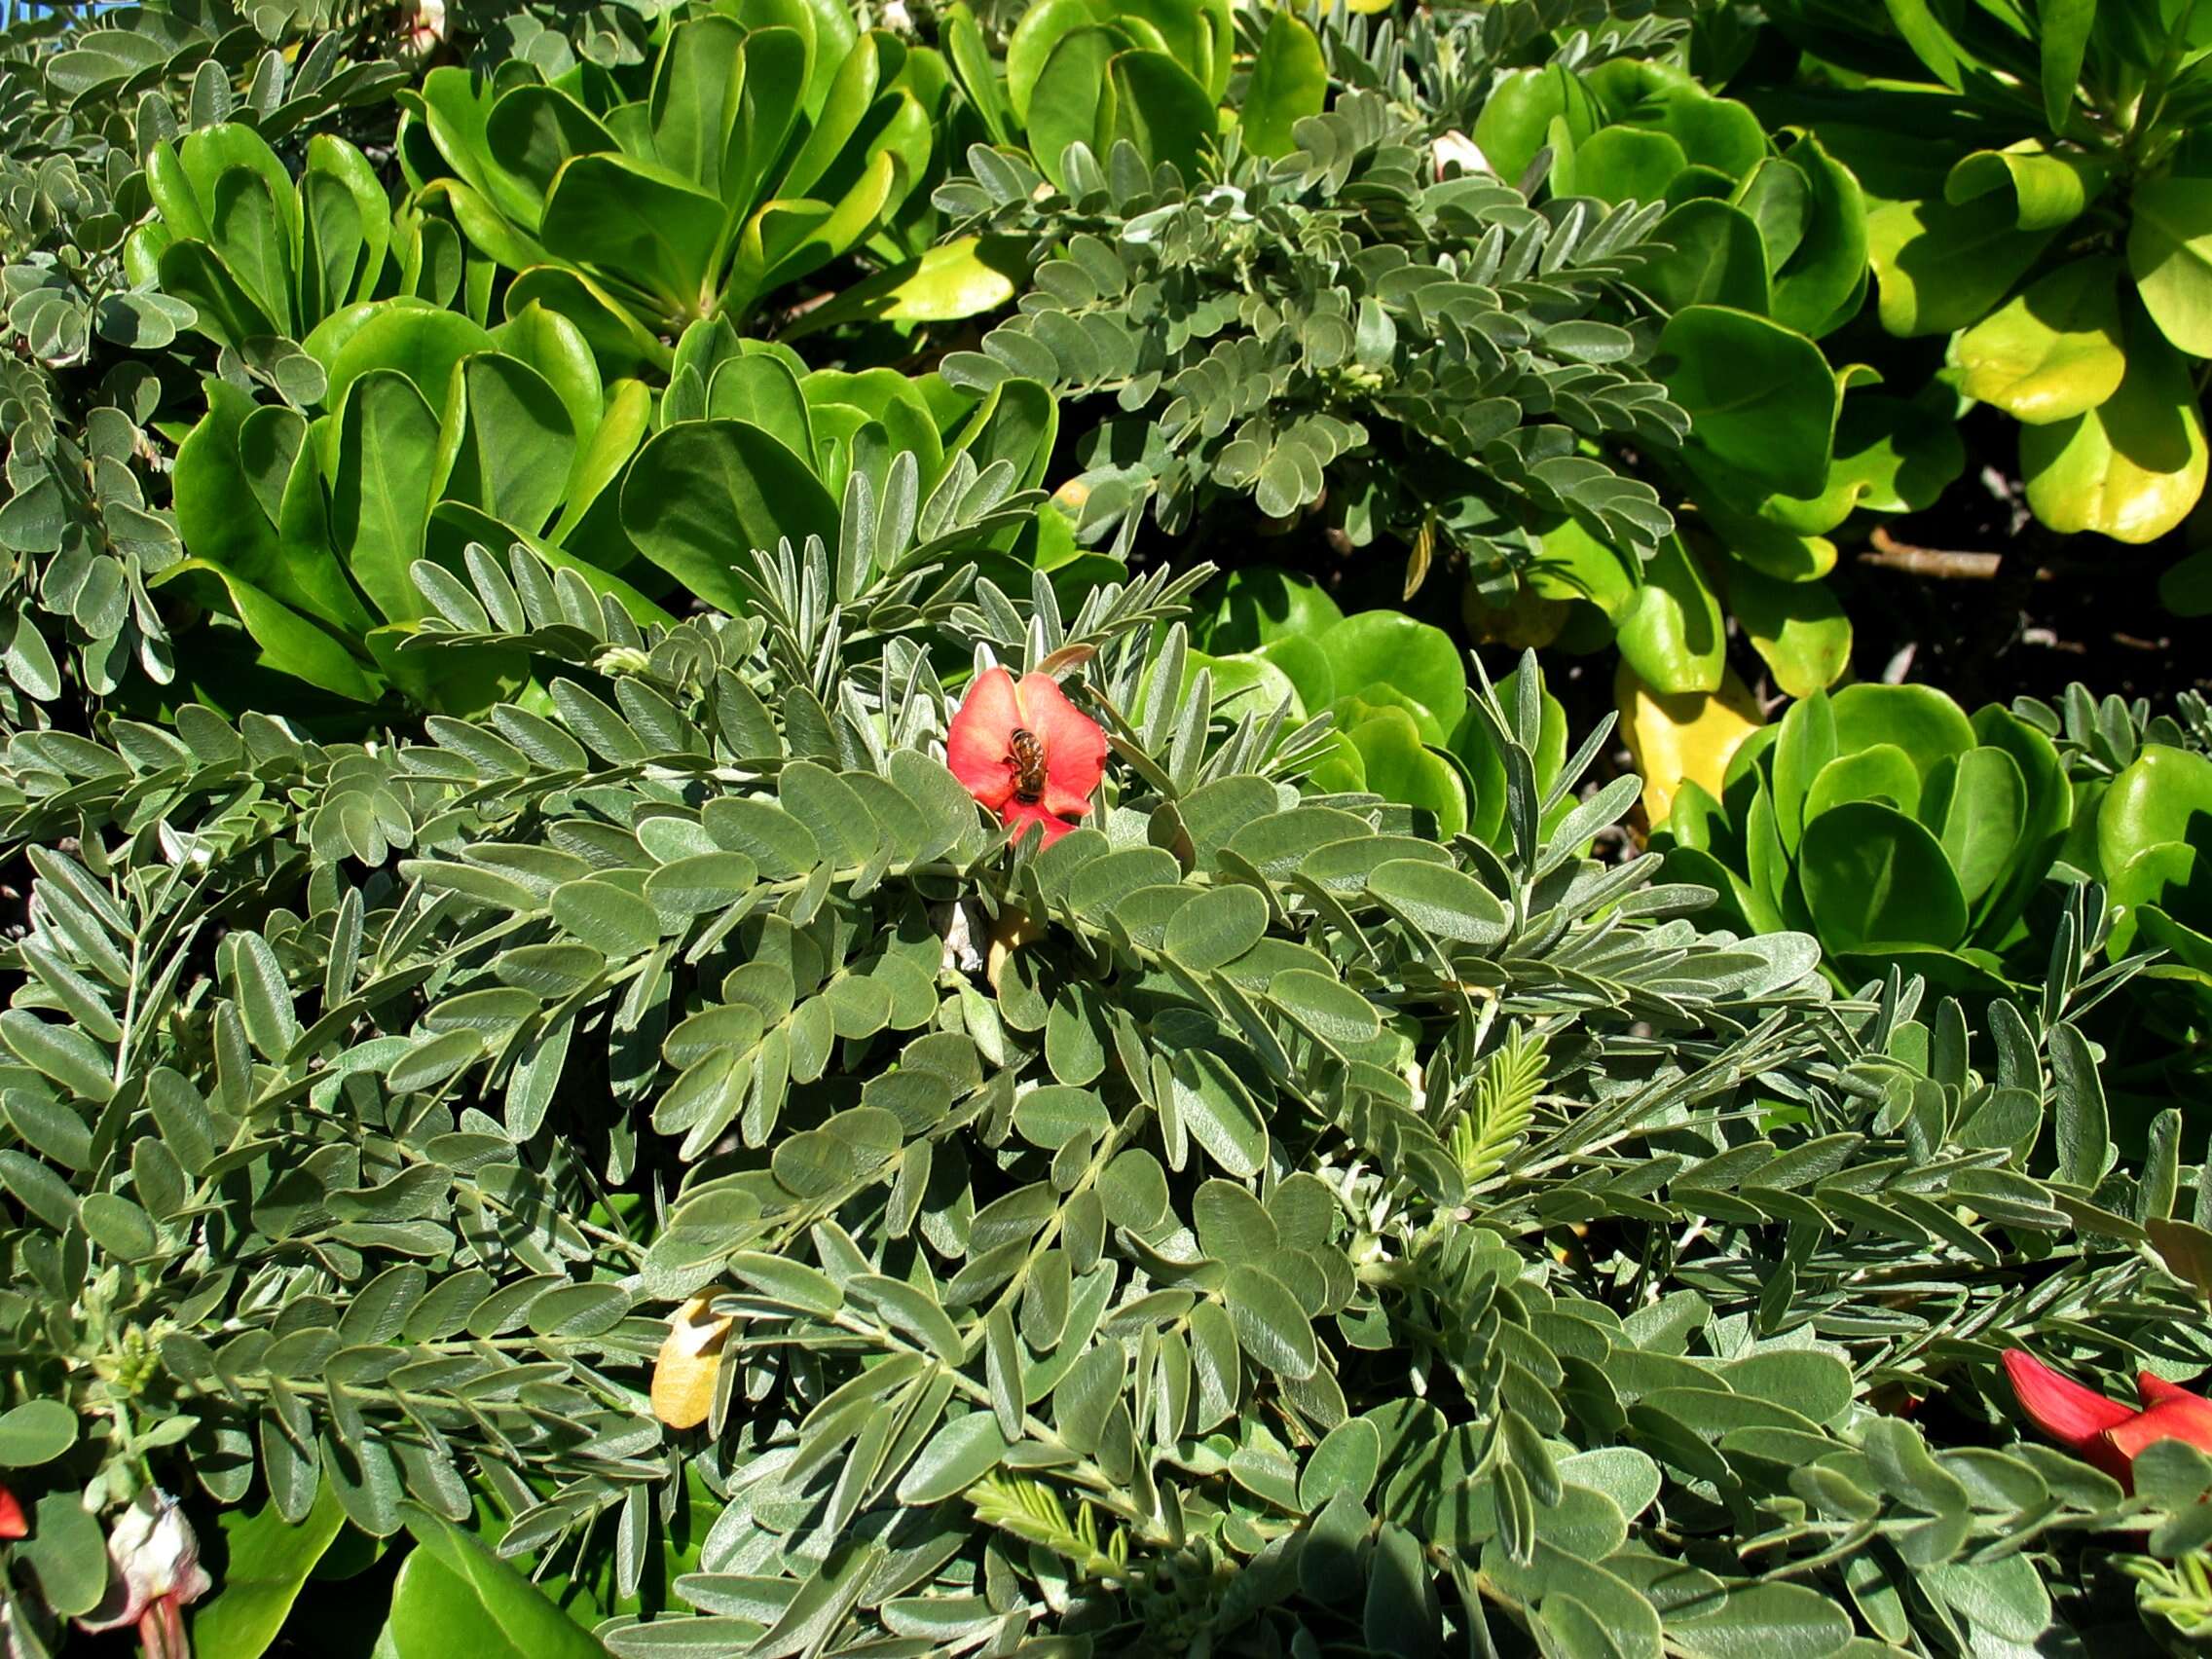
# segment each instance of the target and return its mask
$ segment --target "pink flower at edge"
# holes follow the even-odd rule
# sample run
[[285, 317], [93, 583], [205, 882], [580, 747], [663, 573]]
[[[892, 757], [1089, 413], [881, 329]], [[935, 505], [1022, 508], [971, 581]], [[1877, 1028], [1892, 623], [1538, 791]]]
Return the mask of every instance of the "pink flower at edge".
[[181, 1610], [212, 1588], [211, 1578], [199, 1564], [197, 1538], [176, 1500], [150, 1490], [113, 1522], [107, 1540], [110, 1579], [100, 1604], [75, 1622], [88, 1633], [97, 1633], [135, 1623], [146, 1659], [189, 1659], [190, 1647]]
[[2212, 1455], [2212, 1401], [2145, 1372], [2137, 1380], [2141, 1407], [2129, 1407], [2070, 1380], [2023, 1350], [2011, 1349], [2004, 1353], [2004, 1366], [2024, 1413], [2045, 1434], [2132, 1490], [2132, 1461], [2145, 1448], [2161, 1440], [2178, 1439]]
[[[1040, 826], [1047, 846], [1076, 827], [1069, 820], [1086, 816], [1104, 773], [1108, 743], [1103, 729], [1072, 704], [1050, 675], [1031, 673], [1017, 682], [1005, 667], [992, 667], [976, 678], [949, 724], [946, 765], [977, 800], [1021, 833], [1031, 822]], [[1034, 739], [1043, 763], [1042, 787], [1035, 799], [1021, 799], [1021, 766], [1014, 754], [1017, 730]]]

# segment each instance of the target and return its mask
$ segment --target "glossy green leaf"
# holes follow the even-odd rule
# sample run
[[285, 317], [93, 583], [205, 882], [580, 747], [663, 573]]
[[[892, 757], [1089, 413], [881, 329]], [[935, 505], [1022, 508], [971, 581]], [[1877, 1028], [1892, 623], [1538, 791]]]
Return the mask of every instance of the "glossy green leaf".
[[1752, 313], [1700, 304], [1674, 313], [1662, 332], [1653, 367], [1672, 396], [1691, 417], [1693, 443], [1726, 466], [1773, 491], [1811, 496], [1824, 487], [1841, 398], [1839, 384], [1817, 347], [1803, 336]]
[[1983, 197], [2011, 198], [2017, 229], [2026, 233], [2059, 230], [2079, 218], [2104, 186], [2106, 164], [2077, 151], [2050, 153], [2040, 139], [2028, 139], [2001, 151], [1985, 150], [1967, 155], [1951, 169], [1945, 184], [1945, 201], [1956, 205]]
[[680, 579], [694, 593], [735, 614], [745, 608], [743, 594], [730, 571], [736, 560], [752, 548], [773, 551], [784, 536], [799, 547], [807, 535], [818, 535], [831, 547], [837, 540], [837, 507], [806, 462], [763, 430], [734, 420], [682, 423], [655, 435], [641, 449], [622, 490], [623, 526], [645, 557]]
[[2139, 183], [2131, 196], [2126, 263], [2145, 306], [2168, 342], [2195, 357], [2212, 356], [2212, 179], [2175, 174]]
[[2019, 230], [2009, 198], [1989, 193], [1958, 205], [1937, 200], [1887, 203], [1868, 214], [1868, 253], [1877, 283], [1879, 319], [1890, 333], [1909, 337], [1949, 333], [1977, 322], [1996, 307], [2041, 253], [2054, 232]]
[[1644, 581], [1617, 625], [1617, 641], [1624, 660], [1643, 682], [1664, 695], [1712, 691], [1719, 685], [1724, 661], [1725, 636], [1718, 599], [1679, 537], [1669, 537], [1643, 571]]
[[2154, 541], [2179, 525], [2201, 497], [2207, 470], [2207, 447], [2202, 416], [2186, 360], [2157, 333], [2140, 321], [2128, 330], [2126, 372], [2113, 394], [2096, 408], [2065, 420], [2021, 428], [2020, 462], [2029, 505], [2043, 525], [2061, 532], [2094, 532], [2131, 544]]
[[401, 1507], [401, 1517], [417, 1543], [400, 1567], [380, 1646], [393, 1659], [443, 1659], [461, 1648], [484, 1659], [603, 1659], [606, 1650], [515, 1569], [460, 1528], [410, 1503]]
[[1303, 19], [1286, 10], [1274, 13], [1268, 23], [1239, 110], [1239, 121], [1245, 143], [1253, 153], [1272, 158], [1288, 154], [1294, 144], [1292, 129], [1298, 120], [1320, 114], [1325, 104], [1328, 78], [1318, 40]]
[[1826, 948], [1846, 952], [1877, 951], [1894, 944], [1921, 944], [1949, 949], [1964, 939], [1968, 919], [1966, 900], [1941, 846], [1920, 824], [1885, 806], [1862, 800], [1841, 804], [1806, 823], [1797, 870], [1804, 896]]
[[2119, 298], [2119, 267], [2111, 259], [2087, 258], [2071, 262], [2042, 277], [1959, 338], [1958, 352], [1966, 394], [1996, 405], [2022, 422], [2039, 424], [2079, 416], [2104, 403], [2119, 388], [2126, 368]]
[[276, 1641], [309, 1578], [343, 1528], [347, 1516], [332, 1485], [324, 1482], [306, 1520], [288, 1523], [271, 1501], [252, 1511], [228, 1507], [220, 1517], [227, 1561], [215, 1595], [193, 1609], [191, 1624], [196, 1650], [210, 1659], [258, 1659]]
[[1728, 576], [1729, 606], [1783, 691], [1793, 697], [1806, 697], [1833, 683], [1848, 667], [1852, 641], [1851, 621], [1830, 589], [1824, 583], [1778, 581], [1753, 568], [1739, 566]]
[[2027, 787], [2016, 761], [2002, 750], [1979, 746], [1959, 757], [1923, 803], [1925, 816], [1936, 832], [1970, 907], [2006, 874], [2027, 825]]
[[1757, 314], [1767, 313], [1772, 298], [1767, 253], [1756, 223], [1740, 207], [1718, 200], [1699, 197], [1671, 209], [1653, 236], [1674, 250], [1658, 256], [1640, 273], [1639, 285], [1671, 313], [1694, 306], [1721, 306]]

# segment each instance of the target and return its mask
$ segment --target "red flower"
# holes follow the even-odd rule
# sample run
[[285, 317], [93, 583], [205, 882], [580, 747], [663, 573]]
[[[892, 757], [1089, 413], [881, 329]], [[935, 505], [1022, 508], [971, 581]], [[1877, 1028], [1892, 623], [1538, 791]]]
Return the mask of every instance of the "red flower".
[[28, 1535], [27, 1522], [19, 1502], [5, 1486], [0, 1486], [0, 1540], [20, 1539]]
[[2003, 1362], [2022, 1408], [2037, 1427], [2074, 1453], [2131, 1488], [2131, 1461], [2145, 1448], [2161, 1440], [2178, 1439], [2212, 1454], [2212, 1402], [2144, 1371], [2137, 1380], [2141, 1408], [2131, 1408], [2065, 1378], [2021, 1349], [2006, 1351]]
[[1040, 826], [1046, 846], [1076, 827], [1067, 820], [1086, 815], [1104, 772], [1108, 742], [1101, 726], [1074, 707], [1049, 675], [1031, 673], [1017, 683], [1004, 667], [992, 667], [976, 678], [949, 725], [946, 765], [978, 801], [1015, 829], [1017, 839], [1031, 822]]

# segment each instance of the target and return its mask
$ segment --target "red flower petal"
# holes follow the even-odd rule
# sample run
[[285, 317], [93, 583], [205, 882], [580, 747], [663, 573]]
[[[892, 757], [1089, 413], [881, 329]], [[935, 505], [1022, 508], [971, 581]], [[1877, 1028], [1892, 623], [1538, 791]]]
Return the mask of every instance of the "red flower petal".
[[2007, 1350], [2003, 1362], [2023, 1410], [2039, 1429], [2077, 1453], [2087, 1456], [2100, 1435], [2128, 1421], [2137, 1415], [2133, 1410], [2068, 1379], [2022, 1350]]
[[1042, 805], [1050, 812], [1064, 817], [1085, 816], [1103, 777], [1108, 747], [1103, 729], [1069, 701], [1051, 676], [1032, 673], [1021, 681], [1018, 694], [1026, 727], [1040, 738], [1046, 761], [1047, 786]]
[[18, 1539], [28, 1535], [27, 1523], [19, 1502], [6, 1487], [0, 1487], [0, 1539]]
[[2179, 1398], [2200, 1398], [2190, 1390], [2161, 1379], [2146, 1371], [2138, 1374], [2137, 1384], [2140, 1398], [2147, 1408], [2162, 1401]]
[[976, 678], [948, 725], [946, 765], [977, 799], [991, 811], [1002, 811], [1013, 798], [1016, 782], [1010, 763], [1012, 731], [1025, 722], [1013, 677], [1004, 667], [993, 667]]
[[2129, 1460], [2147, 1447], [2161, 1440], [2178, 1439], [2212, 1454], [2212, 1402], [2184, 1391], [2162, 1400], [2107, 1432], [2103, 1438]]
[[1004, 822], [1014, 830], [1014, 841], [1019, 842], [1025, 833], [1027, 825], [1033, 823], [1043, 827], [1043, 846], [1048, 847], [1076, 828], [1048, 810], [1044, 803], [1024, 803], [1014, 800], [1004, 810]]

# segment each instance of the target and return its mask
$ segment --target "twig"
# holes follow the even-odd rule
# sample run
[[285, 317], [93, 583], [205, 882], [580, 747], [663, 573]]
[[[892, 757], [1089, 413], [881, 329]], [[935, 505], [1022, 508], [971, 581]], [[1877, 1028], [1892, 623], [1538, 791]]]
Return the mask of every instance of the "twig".
[[1997, 553], [1952, 551], [1925, 548], [1897, 541], [1884, 527], [1876, 526], [1871, 534], [1872, 550], [1859, 553], [1859, 563], [1941, 579], [1989, 580], [1997, 575], [2003, 556]]

